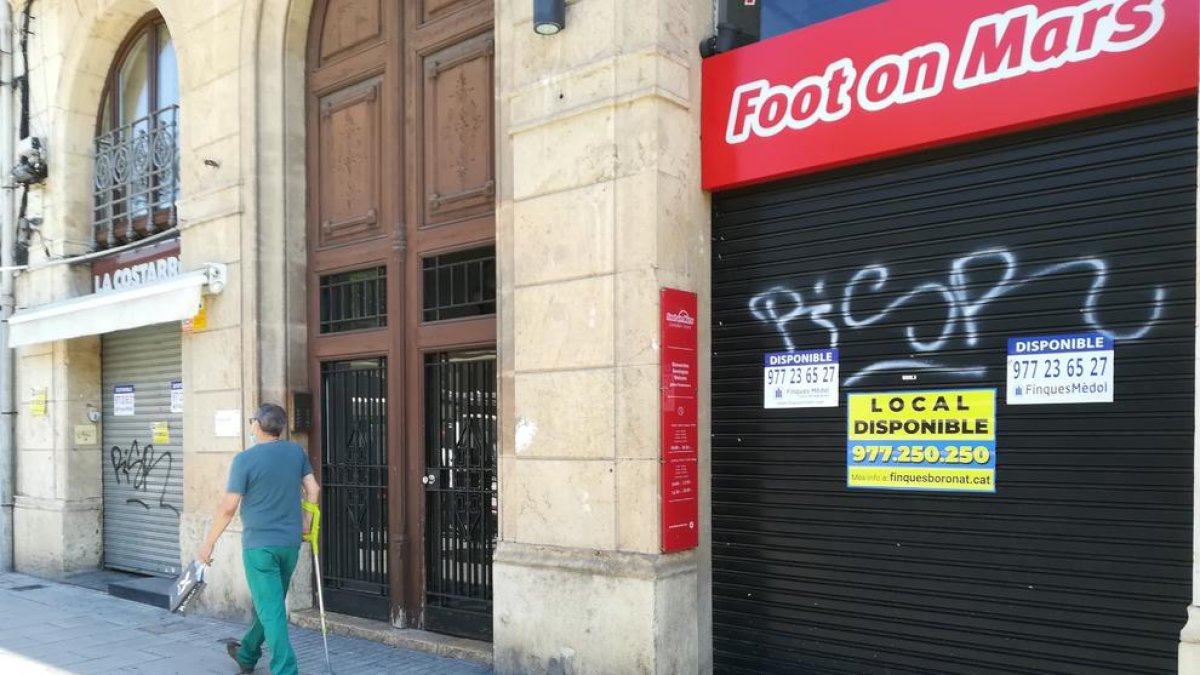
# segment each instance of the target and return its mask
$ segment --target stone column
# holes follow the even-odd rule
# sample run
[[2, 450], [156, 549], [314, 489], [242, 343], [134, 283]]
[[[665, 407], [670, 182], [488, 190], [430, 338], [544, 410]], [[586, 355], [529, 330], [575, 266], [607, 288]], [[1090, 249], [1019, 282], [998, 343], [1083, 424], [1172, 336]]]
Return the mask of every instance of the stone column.
[[[101, 525], [102, 508], [101, 479], [103, 454], [98, 443], [76, 444], [74, 426], [88, 424], [88, 406], [98, 411], [101, 405], [99, 338], [83, 338], [35, 346], [19, 349], [16, 366], [17, 438], [14, 542], [16, 570], [54, 577], [99, 566], [102, 548]], [[44, 389], [47, 395], [44, 412], [34, 408], [33, 393]]]
[[[221, 263], [227, 266], [227, 283], [222, 293], [206, 297], [206, 325], [183, 335], [184, 425], [184, 508], [181, 517], [180, 541], [182, 558], [190, 561], [211, 525], [215, 509], [225, 490], [229, 467], [237, 453], [248, 445], [246, 419], [258, 404], [258, 340], [255, 297], [258, 288], [256, 230], [253, 208], [257, 199], [253, 168], [257, 137], [252, 124], [258, 103], [248, 87], [255, 82], [254, 62], [244, 58], [242, 48], [257, 47], [257, 25], [253, 20], [261, 10], [250, 3], [227, 2], [180, 12], [180, 30], [174, 35], [179, 55], [182, 93], [180, 146], [182, 196], [177, 203], [183, 268], [191, 271], [207, 263]], [[251, 603], [242, 568], [241, 515], [235, 518], [214, 549], [215, 567], [223, 572], [213, 576], [197, 607], [203, 613], [237, 617], [248, 616]], [[215, 418], [219, 411], [236, 411], [239, 432], [234, 436], [216, 436]]]
[[[663, 556], [659, 547], [659, 290], [669, 286], [701, 293], [701, 383], [708, 378], [708, 329], [705, 323], [709, 277], [709, 209], [699, 179], [699, 39], [711, 29], [712, 4], [704, 0], [580, 0], [568, 6], [566, 30], [550, 38], [534, 34], [528, 0], [500, 1], [497, 8], [499, 204], [501, 411], [500, 490], [501, 534], [495, 557], [495, 666], [498, 673], [693, 673], [710, 667], [707, 549]], [[701, 467], [707, 466], [707, 412], [701, 411]]]
[[[88, 412], [102, 410], [100, 341], [97, 336], [17, 348], [15, 355], [16, 449], [16, 488], [14, 502], [14, 558], [18, 571], [54, 577], [99, 566], [102, 555], [102, 472], [104, 464], [99, 425], [89, 421]], [[29, 247], [30, 263], [83, 253], [90, 248], [95, 117], [110, 60], [125, 32], [149, 6], [126, 2], [110, 10], [101, 22], [90, 6], [48, 7], [36, 17], [40, 28], [30, 36], [28, 78], [41, 92], [30, 100], [31, 132], [40, 134], [49, 155], [50, 177], [45, 183], [28, 189], [25, 215], [40, 226]], [[22, 272], [15, 281], [17, 307], [34, 307], [93, 292], [88, 266], [60, 265]], [[93, 426], [96, 442], [76, 443], [75, 426]], [[32, 394], [44, 388], [48, 397], [44, 414], [34, 414]]]

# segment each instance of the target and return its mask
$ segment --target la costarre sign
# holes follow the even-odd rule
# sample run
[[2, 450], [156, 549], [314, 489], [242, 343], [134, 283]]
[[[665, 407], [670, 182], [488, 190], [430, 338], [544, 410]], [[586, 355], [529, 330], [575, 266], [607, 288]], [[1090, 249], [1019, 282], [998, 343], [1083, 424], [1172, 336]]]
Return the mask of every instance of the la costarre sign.
[[1198, 5], [1194, 0], [1063, 0], [946, 2], [942, 0], [891, 0], [861, 11], [707, 59], [703, 66], [703, 180], [706, 190], [723, 189], [815, 171], [917, 149], [1164, 100], [1196, 90]]
[[179, 241], [175, 239], [167, 242], [145, 246], [97, 261], [93, 265], [93, 293], [100, 293], [130, 289], [152, 284], [178, 276], [182, 273]]

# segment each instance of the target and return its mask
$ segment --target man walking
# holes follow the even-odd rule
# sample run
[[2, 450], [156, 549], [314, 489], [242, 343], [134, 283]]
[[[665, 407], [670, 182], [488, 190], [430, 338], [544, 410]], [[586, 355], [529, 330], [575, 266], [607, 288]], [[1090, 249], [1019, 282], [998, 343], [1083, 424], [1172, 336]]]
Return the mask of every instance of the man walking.
[[318, 503], [320, 491], [306, 453], [297, 443], [279, 439], [287, 425], [287, 415], [280, 406], [266, 402], [249, 420], [252, 446], [235, 457], [231, 466], [226, 491], [219, 505], [206, 540], [197, 553], [198, 560], [211, 565], [214, 545], [240, 507], [243, 525], [243, 564], [253, 603], [255, 621], [239, 643], [229, 643], [228, 651], [243, 673], [251, 673], [262, 654], [264, 639], [271, 653], [270, 667], [273, 675], [298, 675], [297, 661], [289, 641], [285, 600], [291, 577], [298, 560], [302, 534], [307, 532], [311, 524], [311, 514], [302, 511], [299, 498], [301, 487], [308, 502]]

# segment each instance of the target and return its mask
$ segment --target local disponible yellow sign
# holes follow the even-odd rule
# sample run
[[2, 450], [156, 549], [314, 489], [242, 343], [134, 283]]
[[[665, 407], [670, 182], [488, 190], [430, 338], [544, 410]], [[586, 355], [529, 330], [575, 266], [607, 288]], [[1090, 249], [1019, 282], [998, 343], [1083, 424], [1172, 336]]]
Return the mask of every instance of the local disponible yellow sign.
[[953, 390], [848, 394], [847, 486], [851, 488], [956, 492], [995, 492], [995, 389], [965, 389]]

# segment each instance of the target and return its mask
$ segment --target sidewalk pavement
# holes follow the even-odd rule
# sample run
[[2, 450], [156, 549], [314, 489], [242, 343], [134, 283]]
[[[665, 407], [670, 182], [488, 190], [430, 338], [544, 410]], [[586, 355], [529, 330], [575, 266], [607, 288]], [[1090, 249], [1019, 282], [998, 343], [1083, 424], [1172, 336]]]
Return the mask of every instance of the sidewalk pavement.
[[[185, 617], [83, 588], [17, 574], [0, 574], [0, 673], [7, 675], [44, 674], [100, 675], [119, 674], [157, 675], [234, 674], [239, 670], [226, 653], [224, 641], [240, 638], [245, 625], [203, 617]], [[396, 649], [365, 640], [329, 635], [329, 648], [334, 671], [339, 675], [409, 674], [484, 675], [492, 671], [485, 666], [413, 651]], [[326, 673], [321, 633], [291, 626], [289, 631], [303, 675]], [[267, 675], [269, 655], [264, 657], [255, 673]]]

